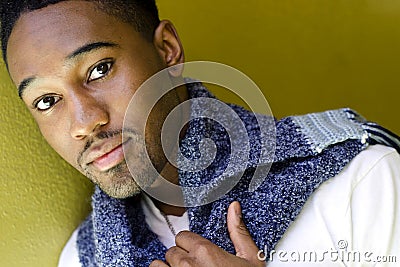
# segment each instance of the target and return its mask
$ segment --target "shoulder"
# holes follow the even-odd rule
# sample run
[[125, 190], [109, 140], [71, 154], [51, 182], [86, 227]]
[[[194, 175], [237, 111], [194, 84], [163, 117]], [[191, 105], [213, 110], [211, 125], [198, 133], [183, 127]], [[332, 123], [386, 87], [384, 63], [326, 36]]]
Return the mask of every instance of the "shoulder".
[[360, 182], [364, 179], [369, 177], [368, 175], [372, 172], [378, 172], [381, 174], [378, 178], [380, 182], [386, 178], [396, 179], [400, 179], [400, 177], [398, 177], [400, 169], [400, 156], [397, 151], [393, 148], [381, 145], [372, 145], [360, 153], [349, 163], [347, 167], [343, 170], [344, 174], [357, 174], [355, 175], [350, 175], [356, 182]]
[[[293, 250], [307, 251], [336, 249], [340, 249], [340, 245], [344, 240], [348, 248], [359, 250], [363, 252], [370, 252], [374, 255], [390, 255], [400, 249], [400, 241], [392, 238], [400, 234], [400, 227], [397, 226], [400, 219], [400, 156], [395, 149], [379, 145], [371, 145], [361, 152], [337, 175], [327, 181], [318, 188], [309, 199], [296, 219], [278, 244], [277, 249], [286, 251]], [[303, 242], [306, 235], [308, 242]]]
[[[342, 205], [343, 211], [347, 210], [358, 198], [369, 197], [362, 192], [373, 189], [376, 192], [381, 191], [380, 189], [386, 187], [387, 183], [400, 183], [400, 157], [395, 149], [381, 145], [372, 145], [363, 150], [348, 163], [339, 174], [327, 181], [318, 188], [310, 200], [311, 203], [318, 206], [328, 205], [330, 207]], [[380, 192], [382, 198], [389, 193]], [[374, 196], [374, 201], [377, 201], [378, 196]]]

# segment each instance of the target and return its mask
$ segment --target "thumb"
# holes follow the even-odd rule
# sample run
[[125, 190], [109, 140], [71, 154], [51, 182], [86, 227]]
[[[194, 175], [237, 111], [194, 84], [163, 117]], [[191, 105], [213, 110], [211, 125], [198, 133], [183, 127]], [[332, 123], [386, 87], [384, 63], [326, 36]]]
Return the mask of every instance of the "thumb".
[[257, 257], [257, 254], [259, 250], [256, 245], [246, 227], [243, 221], [242, 216], [241, 208], [239, 202], [235, 201], [230, 204], [228, 210], [227, 221], [228, 231], [236, 252], [236, 256], [257, 264], [261, 264]]

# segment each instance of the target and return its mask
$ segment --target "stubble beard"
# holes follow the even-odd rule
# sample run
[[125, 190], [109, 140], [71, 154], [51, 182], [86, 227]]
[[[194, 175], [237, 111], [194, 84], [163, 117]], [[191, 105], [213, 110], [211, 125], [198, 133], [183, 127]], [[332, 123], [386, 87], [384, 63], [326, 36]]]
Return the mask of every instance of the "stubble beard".
[[[151, 186], [156, 179], [157, 178], [152, 171], [154, 168], [152, 163], [153, 159], [149, 161], [149, 157], [147, 154], [147, 150], [142, 138], [137, 135], [133, 135], [129, 134], [129, 141], [128, 145], [124, 145], [124, 149], [125, 159], [120, 163], [106, 171], [102, 172], [95, 169], [91, 166], [86, 166], [81, 172], [108, 195], [112, 197], [121, 199], [135, 196], [141, 193], [145, 187]], [[126, 160], [130, 161], [129, 168], [128, 166]]]
[[110, 169], [105, 172], [100, 173], [87, 170], [85, 172], [85, 176], [91, 180], [95, 184], [101, 188], [106, 194], [114, 198], [119, 198], [121, 199], [131, 197], [137, 195], [141, 192], [141, 189], [134, 179], [130, 173], [125, 161], [124, 161]]

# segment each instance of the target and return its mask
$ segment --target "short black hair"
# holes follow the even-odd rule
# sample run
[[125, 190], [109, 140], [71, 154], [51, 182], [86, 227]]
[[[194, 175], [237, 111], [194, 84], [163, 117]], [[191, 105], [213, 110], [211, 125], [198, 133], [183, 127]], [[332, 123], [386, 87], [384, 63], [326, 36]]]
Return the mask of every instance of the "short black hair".
[[[120, 19], [125, 22], [132, 24], [136, 30], [144, 35], [147, 39], [152, 40], [154, 32], [160, 22], [157, 8], [155, 0], [84, 0], [87, 1], [96, 3], [101, 10]], [[22, 14], [43, 8], [47, 6], [69, 0], [1, 0], [0, 13], [0, 23], [1, 29], [0, 33], [1, 37], [2, 55], [5, 63], [8, 65], [6, 56], [8, 39], [16, 22]]]

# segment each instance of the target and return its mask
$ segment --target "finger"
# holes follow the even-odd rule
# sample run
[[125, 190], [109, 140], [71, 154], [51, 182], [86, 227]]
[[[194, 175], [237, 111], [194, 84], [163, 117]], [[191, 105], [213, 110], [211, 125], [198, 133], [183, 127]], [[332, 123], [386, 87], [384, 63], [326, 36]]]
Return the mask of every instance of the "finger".
[[189, 262], [189, 257], [188, 252], [181, 248], [179, 247], [175, 246], [173, 247], [172, 247], [167, 251], [165, 255], [166, 261], [170, 266], [180, 266], [184, 264]]
[[203, 237], [199, 235], [189, 231], [181, 231], [176, 235], [175, 240], [176, 246], [177, 246], [183, 249], [188, 252], [193, 251], [194, 251], [201, 245], [210, 243], [213, 245], [210, 241]]
[[227, 222], [229, 235], [234, 245], [236, 253], [236, 256], [243, 258], [247, 260], [255, 263], [260, 262], [257, 257], [258, 249], [242, 219], [242, 215], [241, 208], [239, 202], [236, 201], [231, 203], [228, 209]]
[[160, 260], [155, 260], [148, 266], [151, 267], [169, 267], [169, 265], [168, 265], [162, 261]]

